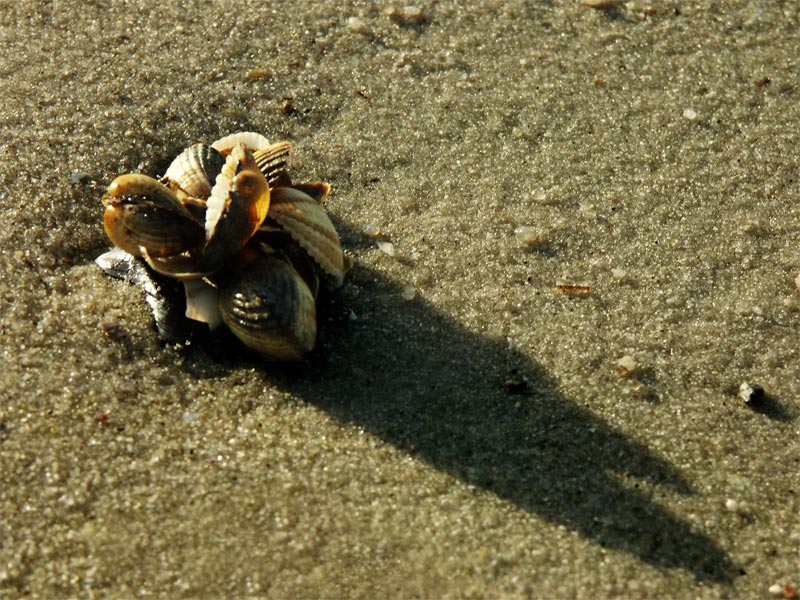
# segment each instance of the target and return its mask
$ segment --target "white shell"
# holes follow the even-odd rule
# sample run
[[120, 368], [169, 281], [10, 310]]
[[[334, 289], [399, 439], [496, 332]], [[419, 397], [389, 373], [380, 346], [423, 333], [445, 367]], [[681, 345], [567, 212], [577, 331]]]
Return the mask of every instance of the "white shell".
[[223, 321], [222, 313], [219, 308], [219, 294], [217, 289], [202, 279], [196, 279], [192, 280], [183, 280], [186, 300], [186, 309], [185, 314], [187, 318], [197, 321], [207, 323], [212, 330], [217, 328], [222, 325]]
[[210, 146], [215, 149], [224, 153], [233, 149], [237, 144], [241, 143], [253, 152], [265, 149], [270, 146], [269, 141], [261, 134], [253, 132], [240, 132], [231, 134], [217, 140]]

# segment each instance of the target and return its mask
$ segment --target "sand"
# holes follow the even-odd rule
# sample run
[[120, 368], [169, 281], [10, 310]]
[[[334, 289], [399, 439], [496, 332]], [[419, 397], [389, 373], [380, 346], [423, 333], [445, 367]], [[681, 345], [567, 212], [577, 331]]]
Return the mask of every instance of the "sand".
[[[297, 2], [287, 3], [163, 3], [6, 2], [0, 12], [0, 503], [0, 597], [338, 598], [481, 597], [766, 597], [772, 585], [800, 587], [800, 502], [798, 498], [800, 386], [800, 233], [798, 155], [800, 136], [800, 11], [794, 1], [632, 2], [600, 11], [570, 1], [420, 2], [417, 10], [371, 3]], [[100, 196], [114, 176], [135, 170], [157, 176], [182, 147], [242, 129], [293, 142], [292, 172], [300, 179], [330, 181], [334, 191], [327, 205], [354, 265], [343, 289], [322, 307], [318, 348], [306, 362], [290, 367], [265, 363], [233, 342], [200, 333], [187, 345], [163, 344], [139, 288], [105, 276], [92, 261], [110, 246], [102, 228]], [[764, 386], [766, 398], [749, 407], [737, 393], [742, 382]], [[377, 240], [394, 244], [394, 258], [379, 249]], [[362, 234], [364, 226], [381, 229], [378, 239]]]

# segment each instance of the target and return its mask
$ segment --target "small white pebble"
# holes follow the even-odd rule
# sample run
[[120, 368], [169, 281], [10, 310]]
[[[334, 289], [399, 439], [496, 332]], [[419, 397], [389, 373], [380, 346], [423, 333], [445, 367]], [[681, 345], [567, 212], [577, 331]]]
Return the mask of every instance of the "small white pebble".
[[638, 366], [634, 358], [629, 355], [625, 355], [617, 361], [616, 369], [621, 378], [629, 378], [636, 373]]
[[725, 508], [730, 512], [734, 513], [738, 512], [740, 507], [738, 502], [733, 499], [725, 499]]
[[380, 250], [389, 256], [395, 256], [395, 250], [394, 245], [390, 242], [380, 241], [376, 243]]
[[347, 26], [350, 31], [354, 33], [364, 34], [368, 32], [367, 26], [362, 19], [358, 17], [352, 16], [347, 19]]
[[547, 200], [547, 196], [545, 192], [543, 192], [545, 191], [540, 189], [535, 191], [532, 196], [532, 199], [537, 202], [544, 202]]
[[380, 235], [381, 231], [379, 226], [375, 224], [364, 224], [361, 229], [362, 234], [369, 237], [375, 237]]
[[764, 400], [765, 395], [765, 391], [763, 387], [759, 385], [747, 382], [743, 382], [740, 386], [739, 391], [739, 395], [742, 400], [749, 405], [755, 405]]
[[799, 291], [800, 289], [800, 274], [798, 274], [798, 275], [795, 279], [795, 284]]
[[621, 281], [621, 280], [625, 279], [627, 274], [625, 270], [620, 268], [612, 268], [611, 271], [612, 278], [617, 281]]
[[696, 111], [690, 108], [686, 108], [683, 112], [683, 116], [687, 119], [692, 120], [696, 119], [698, 115]]
[[542, 240], [542, 236], [540, 232], [537, 228], [530, 226], [520, 226], [514, 229], [514, 234], [517, 240], [521, 243], [531, 245], [539, 243]]
[[773, 596], [780, 597], [784, 596], [784, 587], [777, 583], [772, 585], [768, 589], [768, 593]]
[[401, 296], [408, 301], [413, 300], [416, 295], [416, 290], [412, 285], [404, 286], [401, 292]]

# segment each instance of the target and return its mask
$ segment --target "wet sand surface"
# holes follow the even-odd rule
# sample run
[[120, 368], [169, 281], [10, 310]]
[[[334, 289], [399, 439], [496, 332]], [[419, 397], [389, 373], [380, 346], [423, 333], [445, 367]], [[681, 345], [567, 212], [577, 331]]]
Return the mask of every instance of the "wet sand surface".
[[[670, 597], [765, 597], [774, 585], [800, 587], [799, 433], [800, 207], [800, 10], [794, 1], [632, 2], [600, 11], [564, 1], [426, 2], [413, 9], [388, 5], [300, 1], [289, 4], [177, 3], [6, 2], [0, 12], [0, 365], [0, 597]], [[334, 186], [327, 205], [354, 265], [342, 290], [322, 306], [318, 348], [302, 365], [274, 365], [201, 331], [185, 347], [161, 343], [141, 289], [106, 276], [92, 261], [110, 246], [103, 230], [101, 195], [113, 177], [132, 170], [158, 176], [182, 148], [242, 129], [293, 142], [292, 174]], [[764, 387], [762, 402], [749, 407], [738, 394], [743, 382]], [[378, 248], [377, 240], [394, 244], [394, 258]], [[365, 225], [380, 228], [379, 238], [364, 235]]]

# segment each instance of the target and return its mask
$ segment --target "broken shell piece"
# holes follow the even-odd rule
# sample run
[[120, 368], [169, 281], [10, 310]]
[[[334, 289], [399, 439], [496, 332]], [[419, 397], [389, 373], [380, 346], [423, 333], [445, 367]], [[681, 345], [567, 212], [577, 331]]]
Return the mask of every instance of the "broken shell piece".
[[402, 288], [401, 295], [403, 299], [409, 301], [413, 300], [416, 296], [416, 290], [412, 285], [407, 285]]
[[526, 245], [531, 246], [541, 243], [544, 239], [542, 231], [535, 227], [529, 226], [520, 226], [515, 228], [514, 233], [515, 236], [518, 241]]
[[639, 367], [633, 357], [629, 355], [625, 355], [617, 361], [616, 370], [620, 377], [627, 379], [634, 377], [637, 374]]
[[393, 243], [385, 241], [380, 241], [376, 243], [378, 247], [381, 251], [389, 256], [394, 257], [396, 253]]
[[185, 314], [187, 318], [200, 322], [207, 323], [212, 330], [217, 328], [222, 325], [223, 321], [219, 306], [219, 294], [217, 288], [213, 286], [204, 279], [183, 280], [185, 290], [186, 304], [186, 309]]
[[361, 227], [362, 234], [368, 237], [376, 237], [380, 235], [381, 231], [379, 226], [375, 224], [366, 224]]

